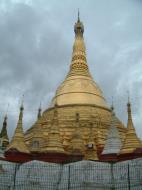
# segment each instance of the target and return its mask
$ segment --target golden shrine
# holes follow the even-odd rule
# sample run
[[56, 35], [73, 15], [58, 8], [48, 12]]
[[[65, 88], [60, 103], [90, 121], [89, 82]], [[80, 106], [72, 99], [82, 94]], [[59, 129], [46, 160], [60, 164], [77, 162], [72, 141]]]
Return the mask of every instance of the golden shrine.
[[15, 160], [16, 154], [19, 160], [25, 158], [25, 160], [38, 159], [52, 162], [62, 162], [85, 159], [86, 160], [97, 160], [110, 161], [114, 160], [116, 161], [135, 158], [142, 155], [142, 145], [140, 140], [137, 136], [132, 120], [130, 102], [128, 102], [128, 122], [127, 129], [114, 113], [113, 108], [110, 108], [107, 103], [100, 88], [93, 79], [89, 70], [87, 62], [86, 51], [83, 35], [84, 31], [84, 27], [78, 15], [78, 19], [74, 27], [75, 37], [70, 68], [68, 73], [64, 80], [58, 88], [52, 100], [49, 108], [47, 108], [41, 115], [41, 108], [39, 108], [37, 120], [33, 126], [27, 130], [24, 135], [22, 127], [23, 111], [23, 104], [20, 109], [19, 120], [13, 137], [5, 151], [5, 159], [17, 161]]

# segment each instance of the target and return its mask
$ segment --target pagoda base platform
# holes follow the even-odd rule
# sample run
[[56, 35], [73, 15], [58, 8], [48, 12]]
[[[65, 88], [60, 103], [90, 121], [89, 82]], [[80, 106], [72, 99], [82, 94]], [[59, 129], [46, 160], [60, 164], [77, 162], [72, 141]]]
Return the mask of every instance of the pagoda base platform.
[[26, 153], [24, 153], [13, 151], [7, 151], [9, 152], [5, 152], [5, 156], [4, 160], [7, 161], [19, 163], [24, 163], [30, 161], [31, 161], [31, 155]]
[[139, 152], [136, 153], [135, 151], [134, 153], [130, 153], [120, 154], [118, 157], [118, 161], [123, 161], [130, 160], [138, 158], [142, 158], [142, 153], [137, 153]]
[[78, 154], [74, 154], [58, 153], [52, 152], [42, 153], [38, 153], [34, 152], [30, 154], [23, 153], [19, 152], [10, 151], [5, 153], [5, 158], [3, 158], [3, 160], [13, 162], [20, 163], [24, 163], [29, 161], [36, 160], [47, 162], [56, 163], [67, 163], [79, 161], [83, 160], [83, 155]]
[[118, 160], [118, 155], [116, 154], [103, 154], [105, 155], [100, 155], [100, 161], [109, 162], [117, 162]]
[[[0, 158], [0, 160], [2, 160], [19, 163], [23, 163], [28, 162], [33, 160], [37, 160], [46, 162], [57, 163], [69, 163], [83, 160], [84, 158], [84, 156], [80, 154], [74, 153], [70, 154], [66, 153], [48, 152], [43, 153], [35, 152], [30, 153], [30, 154], [13, 151], [7, 151], [9, 152], [5, 152], [4, 158]], [[137, 149], [136, 151], [132, 153], [118, 154], [108, 154], [104, 155], [100, 154], [99, 156], [99, 160], [97, 161], [106, 162], [116, 162], [130, 160], [138, 158], [142, 158], [142, 149]]]
[[136, 152], [136, 151], [132, 153], [118, 154], [112, 154], [100, 155], [99, 160], [99, 161], [108, 162], [115, 162], [124, 161], [140, 158], [142, 158], [142, 151]]
[[60, 153], [50, 152], [46, 152], [48, 153], [32, 153], [32, 160], [37, 160], [49, 162], [54, 163], [68, 163], [77, 161], [81, 161], [83, 159], [83, 155], [70, 154]]

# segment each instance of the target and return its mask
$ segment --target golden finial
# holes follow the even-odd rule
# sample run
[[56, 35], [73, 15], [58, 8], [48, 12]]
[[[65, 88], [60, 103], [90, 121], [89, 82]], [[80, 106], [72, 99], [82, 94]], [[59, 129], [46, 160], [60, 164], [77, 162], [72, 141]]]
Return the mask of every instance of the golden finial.
[[78, 8], [78, 18], [76, 23], [75, 24], [74, 28], [75, 34], [76, 36], [80, 36], [83, 37], [84, 29], [83, 23], [80, 21], [80, 13]]
[[42, 110], [41, 105], [41, 101], [40, 104], [38, 111], [37, 119], [41, 118], [41, 112]]
[[79, 7], [78, 10], [78, 22], [80, 22], [80, 16]]
[[128, 102], [130, 102], [130, 94], [129, 90], [127, 90]]
[[23, 111], [24, 109], [24, 95], [23, 93], [22, 97], [20, 109], [20, 111]]
[[6, 110], [6, 112], [4, 118], [4, 123], [7, 123], [7, 117], [8, 119], [7, 115], [8, 115], [9, 103], [8, 104]]
[[127, 109], [129, 115], [131, 116], [131, 107], [130, 98], [130, 94], [128, 90], [127, 92], [128, 96]]
[[24, 106], [24, 94], [22, 97], [21, 103], [19, 116], [19, 120], [22, 120], [23, 116]]
[[130, 102], [130, 93], [128, 89], [127, 91], [128, 103], [127, 103], [129, 106]]

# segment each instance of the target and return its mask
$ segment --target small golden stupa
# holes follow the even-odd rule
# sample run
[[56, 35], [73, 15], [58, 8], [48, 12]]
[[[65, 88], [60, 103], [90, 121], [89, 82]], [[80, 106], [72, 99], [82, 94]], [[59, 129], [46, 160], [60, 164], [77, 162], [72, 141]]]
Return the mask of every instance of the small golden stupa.
[[136, 133], [135, 128], [133, 124], [131, 110], [131, 106], [130, 101], [128, 101], [127, 108], [128, 114], [128, 118], [127, 127], [126, 134], [122, 148], [120, 152], [120, 154], [132, 153], [137, 149], [142, 148], [141, 142]]
[[63, 147], [62, 140], [60, 134], [60, 130], [58, 120], [58, 109], [57, 111], [58, 106], [57, 103], [56, 103], [54, 111], [53, 120], [52, 124], [50, 128], [49, 134], [48, 136], [47, 145], [44, 149], [44, 152], [52, 152], [63, 153], [65, 152]]
[[0, 134], [1, 147], [2, 149], [6, 149], [7, 145], [8, 147], [9, 141], [9, 140], [7, 132], [7, 115], [5, 115], [2, 128]]
[[15, 130], [14, 136], [13, 137], [11, 141], [6, 150], [6, 152], [13, 150], [19, 152], [26, 153], [30, 153], [30, 151], [29, 151], [27, 146], [25, 142], [25, 139], [23, 131], [23, 126], [22, 122], [23, 116], [23, 112], [24, 108], [23, 105], [21, 105], [20, 110], [19, 118], [16, 129]]

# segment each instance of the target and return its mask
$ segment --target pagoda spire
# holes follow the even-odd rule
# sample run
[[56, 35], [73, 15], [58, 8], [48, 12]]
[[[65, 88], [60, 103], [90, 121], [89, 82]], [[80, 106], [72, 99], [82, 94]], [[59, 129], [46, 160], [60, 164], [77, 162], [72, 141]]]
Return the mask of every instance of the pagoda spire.
[[45, 151], [50, 152], [64, 153], [65, 152], [63, 146], [61, 139], [59, 127], [58, 118], [58, 106], [56, 101], [55, 103], [54, 111], [53, 116], [53, 118], [51, 126], [49, 133], [48, 143], [46, 148]]
[[27, 145], [26, 146], [23, 130], [23, 123], [22, 125], [23, 121], [22, 123], [23, 117], [23, 115], [24, 107], [22, 102], [20, 109], [19, 117], [16, 129], [15, 130], [14, 136], [13, 136], [12, 140], [7, 148], [6, 152], [7, 151], [16, 150], [16, 151], [24, 153], [29, 153], [29, 151]]
[[132, 118], [131, 107], [130, 98], [128, 97], [127, 109], [128, 117], [127, 125], [127, 129], [131, 129], [129, 130], [133, 129], [135, 132], [135, 130]]
[[37, 119], [37, 120], [41, 118], [41, 113], [42, 111], [41, 106], [41, 102], [38, 110]]
[[74, 44], [73, 47], [72, 57], [70, 69], [68, 76], [81, 75], [90, 76], [90, 75], [87, 63], [86, 53], [86, 49], [85, 47], [83, 35], [84, 31], [84, 26], [82, 22], [80, 20], [80, 14], [78, 9], [78, 17], [77, 21], [74, 26], [75, 38]]
[[78, 7], [78, 22], [80, 22], [80, 12]]
[[129, 97], [128, 96], [127, 110], [128, 114], [127, 129], [125, 137], [124, 143], [120, 152], [121, 154], [126, 153], [131, 153], [137, 149], [137, 148], [141, 148], [141, 146], [142, 148], [141, 143], [138, 137], [137, 136], [134, 125], [133, 124], [132, 116], [131, 111], [131, 105]]
[[3, 126], [0, 134], [0, 138], [4, 138], [3, 137], [7, 139], [8, 139], [7, 130], [7, 118], [8, 120], [7, 115], [5, 115], [3, 123]]
[[5, 148], [6, 148], [9, 143], [9, 140], [7, 132], [7, 115], [5, 115], [3, 123], [3, 126], [1, 131], [0, 136], [2, 143], [2, 147]]

